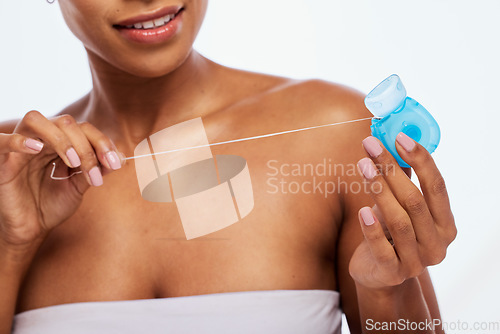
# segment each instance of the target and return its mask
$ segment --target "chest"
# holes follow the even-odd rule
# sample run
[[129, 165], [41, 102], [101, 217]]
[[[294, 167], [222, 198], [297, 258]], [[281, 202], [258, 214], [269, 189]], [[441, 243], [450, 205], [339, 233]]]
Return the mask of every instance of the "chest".
[[[272, 159], [260, 150], [247, 147], [240, 147], [238, 156], [244, 158], [251, 185], [252, 209], [243, 216], [239, 210], [242, 206], [235, 198], [238, 191], [236, 181], [232, 186], [231, 207], [237, 209], [237, 220], [227, 226], [188, 240], [186, 236], [186, 224], [176, 201], [151, 201], [144, 199], [138, 186], [135, 164], [129, 162], [121, 171], [106, 176], [104, 186], [90, 189], [77, 213], [69, 220], [53, 231], [39, 252], [28, 274], [20, 299], [24, 309], [76, 301], [134, 299], [178, 296], [221, 292], [251, 290], [335, 288], [332, 260], [340, 218], [340, 209], [330, 211], [323, 194], [295, 191], [289, 185], [313, 181], [313, 175], [298, 172], [299, 167], [284, 157]], [[197, 213], [194, 205], [190, 210], [203, 222], [218, 223], [217, 219]], [[235, 155], [230, 148], [218, 150], [214, 155]], [[197, 206], [205, 205], [205, 212], [212, 212], [210, 204], [198, 201]], [[203, 200], [219, 201], [209, 196]], [[281, 189], [275, 189], [284, 183], [289, 184]], [[219, 185], [225, 180], [219, 174]]]

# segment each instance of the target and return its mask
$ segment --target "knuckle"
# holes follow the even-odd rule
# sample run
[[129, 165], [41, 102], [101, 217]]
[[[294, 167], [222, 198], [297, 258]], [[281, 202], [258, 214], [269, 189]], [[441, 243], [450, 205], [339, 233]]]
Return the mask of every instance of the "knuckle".
[[112, 149], [110, 148], [114, 147], [114, 146], [112, 142], [108, 137], [103, 134], [102, 134], [97, 138], [97, 142], [101, 148], [103, 147], [107, 149]]
[[88, 166], [91, 167], [95, 166], [97, 162], [97, 158], [96, 157], [95, 152], [94, 152], [90, 150], [85, 150], [87, 151], [82, 152], [80, 156], [80, 159], [81, 157], [83, 163]]
[[386, 236], [380, 233], [374, 232], [376, 233], [366, 233], [365, 235], [365, 239], [370, 242], [376, 242], [382, 239], [382, 238], [386, 238], [384, 237]]
[[91, 125], [89, 122], [85, 121], [83, 122], [78, 123], [81, 128], [83, 129], [87, 129], [92, 126]]
[[10, 149], [16, 149], [20, 140], [20, 135], [16, 134], [12, 134], [14, 135], [10, 135], [7, 140], [7, 144]]
[[441, 176], [440, 176], [434, 180], [431, 185], [431, 190], [434, 195], [441, 195], [447, 193], [445, 181], [443, 177]]
[[389, 176], [394, 175], [396, 171], [396, 167], [394, 163], [389, 162], [387, 163], [386, 163], [381, 166], [380, 165], [383, 175], [385, 176]]
[[394, 223], [394, 229], [398, 235], [410, 235], [412, 231], [412, 225], [407, 222], [398, 221], [395, 225]]
[[426, 261], [427, 264], [431, 266], [439, 264], [445, 259], [447, 252], [446, 248], [444, 247], [442, 247], [437, 250], [433, 250], [433, 252], [427, 256]]
[[415, 191], [415, 192], [410, 193], [406, 198], [403, 203], [408, 212], [412, 214], [419, 215], [423, 214], [427, 211], [427, 207], [426, 203], [423, 198], [423, 197], [420, 193]]
[[61, 116], [56, 119], [56, 123], [60, 126], [63, 127], [67, 127], [77, 123], [76, 122], [75, 119], [71, 116], [66, 114]]
[[456, 238], [458, 233], [458, 232], [457, 228], [455, 224], [453, 224], [449, 229], [448, 233], [447, 231], [448, 237], [448, 241], [450, 245]]
[[406, 217], [407, 216], [401, 215], [397, 215], [390, 219], [388, 224], [395, 233], [402, 235], [406, 235], [411, 233], [413, 229], [411, 224]]
[[82, 121], [84, 122], [78, 123], [82, 131], [84, 131], [87, 135], [93, 133], [99, 133], [100, 131], [91, 123], [87, 121]]
[[380, 195], [383, 193], [384, 189], [383, 183], [379, 180], [375, 180], [371, 183], [370, 188], [370, 192], [375, 196]]
[[29, 124], [33, 122], [35, 120], [41, 115], [40, 112], [39, 112], [35, 110], [29, 110], [31, 111], [27, 112], [23, 118], [23, 122], [24, 121]]

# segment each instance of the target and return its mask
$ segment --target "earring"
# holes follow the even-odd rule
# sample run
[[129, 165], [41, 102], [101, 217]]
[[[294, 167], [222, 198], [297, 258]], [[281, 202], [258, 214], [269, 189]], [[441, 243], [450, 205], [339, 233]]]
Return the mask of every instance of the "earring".
[[52, 4], [56, 1], [54, 0], [45, 0], [48, 2], [46, 3]]

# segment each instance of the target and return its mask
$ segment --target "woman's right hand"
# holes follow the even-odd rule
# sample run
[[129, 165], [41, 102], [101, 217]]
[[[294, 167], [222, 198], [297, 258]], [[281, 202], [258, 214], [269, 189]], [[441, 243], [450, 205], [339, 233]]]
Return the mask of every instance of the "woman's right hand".
[[[0, 242], [13, 247], [28, 247], [46, 236], [48, 232], [74, 214], [81, 202], [85, 191], [91, 186], [99, 186], [103, 184], [102, 173], [108, 173], [121, 167], [120, 155], [112, 141], [90, 123], [78, 123], [68, 114], [49, 120], [37, 111], [30, 111], [17, 125], [12, 134], [0, 134]], [[50, 176], [54, 161], [57, 165], [56, 174], [59, 177], [69, 176], [78, 168], [83, 172], [65, 180], [53, 180]]]

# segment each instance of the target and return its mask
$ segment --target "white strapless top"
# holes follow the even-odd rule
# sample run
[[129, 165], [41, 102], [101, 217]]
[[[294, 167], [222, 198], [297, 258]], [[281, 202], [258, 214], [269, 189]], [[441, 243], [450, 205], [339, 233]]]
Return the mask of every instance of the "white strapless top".
[[203, 333], [240, 333], [303, 334], [307, 333], [322, 334], [330, 333], [341, 334], [341, 312], [339, 308], [339, 292], [324, 290], [272, 290], [213, 294], [183, 297], [122, 301], [92, 302], [76, 303], [53, 306], [23, 312], [15, 316], [13, 334], [72, 334], [91, 333], [95, 334], [166, 333], [198, 334]]

